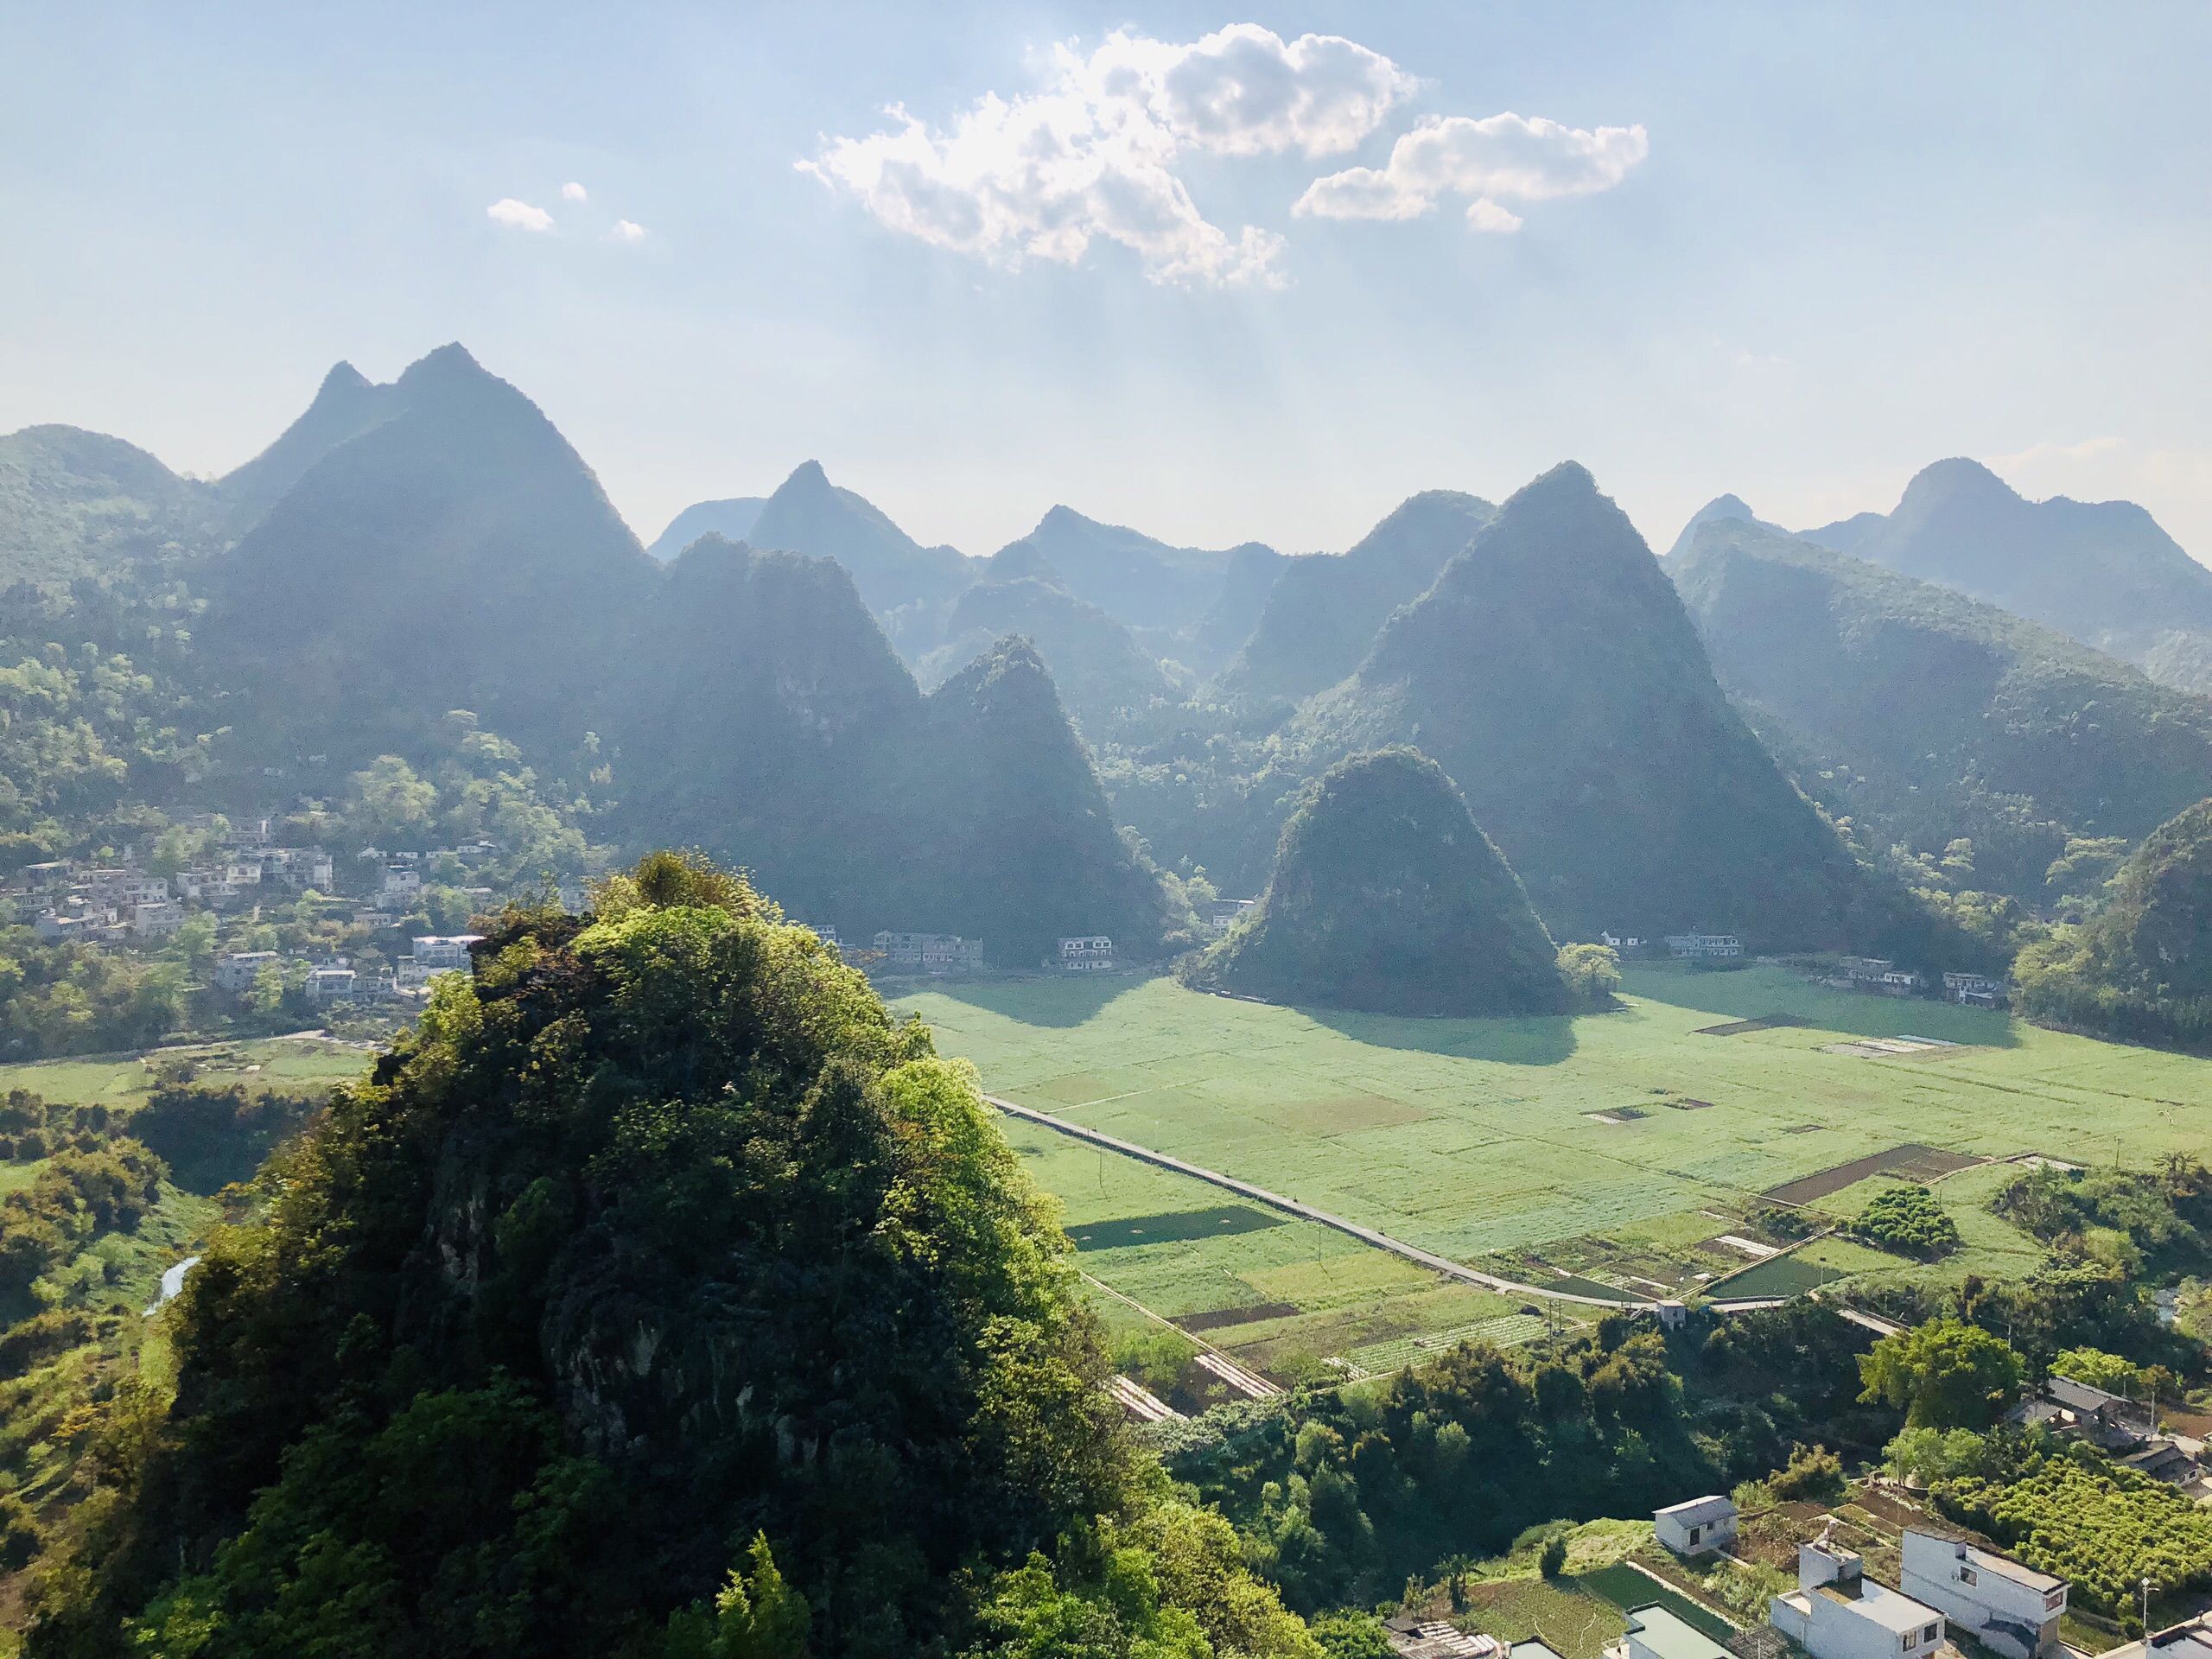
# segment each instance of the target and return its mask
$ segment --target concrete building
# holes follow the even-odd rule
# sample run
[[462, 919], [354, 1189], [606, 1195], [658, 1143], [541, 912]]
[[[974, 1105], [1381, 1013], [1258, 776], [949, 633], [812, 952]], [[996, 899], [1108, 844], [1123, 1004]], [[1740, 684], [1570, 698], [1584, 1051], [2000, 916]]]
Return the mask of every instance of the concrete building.
[[161, 903], [171, 897], [168, 881], [130, 867], [98, 868], [84, 873], [81, 885], [94, 905], [124, 910], [143, 904]]
[[1609, 1659], [1733, 1659], [1728, 1649], [1662, 1605], [1656, 1602], [1628, 1610], [1628, 1625], [1618, 1646], [1606, 1650]]
[[349, 966], [326, 966], [312, 969], [307, 978], [304, 993], [306, 1000], [311, 1007], [321, 1007], [353, 1000], [357, 979], [354, 970]]
[[1736, 1540], [1738, 1510], [1732, 1500], [1724, 1496], [1714, 1495], [1700, 1497], [1654, 1511], [1653, 1516], [1656, 1541], [1678, 1556], [1690, 1557], [1711, 1554], [1727, 1548]]
[[22, 869], [18, 878], [26, 892], [36, 893], [49, 893], [65, 890], [71, 885], [74, 865], [65, 860], [33, 865]]
[[1060, 938], [1058, 942], [1058, 966], [1062, 971], [1076, 973], [1111, 970], [1116, 966], [1112, 938], [1108, 936], [1078, 936]]
[[884, 931], [874, 936], [874, 949], [884, 955], [884, 968], [892, 972], [915, 972], [938, 975], [981, 971], [983, 966], [982, 942], [957, 936]]
[[2151, 1435], [2154, 1427], [2146, 1405], [2071, 1378], [2053, 1375], [2046, 1377], [2044, 1399], [2056, 1408], [2055, 1427], [2072, 1430], [2102, 1449], [2111, 1452], [2132, 1447]]
[[143, 939], [167, 937], [181, 929], [187, 918], [182, 903], [170, 899], [158, 901], [139, 903], [133, 907], [130, 923], [130, 932], [135, 938]]
[[35, 934], [45, 943], [89, 942], [96, 938], [110, 919], [105, 912], [85, 914], [67, 914], [48, 912], [37, 917], [34, 924]]
[[1239, 918], [1256, 906], [1256, 899], [1217, 899], [1210, 907], [1206, 921], [1210, 931], [1218, 933], [1224, 931]]
[[1998, 982], [1979, 974], [1947, 971], [1942, 976], [1946, 998], [1968, 1006], [1996, 1007], [2002, 994], [2002, 987]]
[[1671, 955], [1677, 959], [1720, 959], [1738, 957], [1744, 953], [1738, 936], [1704, 933], [1694, 931], [1682, 935], [1666, 937], [1666, 943]]
[[424, 936], [417, 938], [412, 943], [412, 958], [424, 974], [454, 970], [467, 971], [473, 967], [468, 948], [481, 940], [484, 936], [467, 934], [454, 936]]
[[1776, 1629], [1816, 1659], [1925, 1659], [1930, 1653], [1948, 1653], [1942, 1614], [1919, 1600], [1865, 1579], [1861, 1556], [1825, 1539], [1799, 1547], [1799, 1590], [1770, 1600], [1770, 1620]]
[[275, 951], [226, 952], [215, 962], [211, 976], [213, 984], [219, 989], [235, 995], [244, 994], [251, 990], [262, 966], [281, 963], [281, 957]]
[[380, 892], [388, 898], [408, 899], [419, 893], [423, 885], [419, 867], [395, 863], [388, 866], [384, 869]]
[[2065, 1581], [1959, 1540], [1909, 1529], [1903, 1535], [1899, 1585], [1904, 1593], [1937, 1609], [1948, 1620], [2008, 1659], [2045, 1659], [2060, 1652], [2059, 1624], [2069, 1597]]

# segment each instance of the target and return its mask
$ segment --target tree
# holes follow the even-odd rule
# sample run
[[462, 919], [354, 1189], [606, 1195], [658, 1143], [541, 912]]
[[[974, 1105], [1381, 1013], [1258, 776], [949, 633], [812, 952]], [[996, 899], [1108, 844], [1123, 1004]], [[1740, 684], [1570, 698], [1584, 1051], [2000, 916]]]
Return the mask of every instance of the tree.
[[1808, 1448], [1801, 1444], [1795, 1448], [1787, 1467], [1770, 1478], [1767, 1484], [1777, 1501], [1835, 1501], [1844, 1495], [1846, 1481], [1840, 1457], [1821, 1445]]
[[711, 1617], [700, 1608], [671, 1615], [667, 1650], [670, 1659], [807, 1659], [812, 1614], [809, 1601], [786, 1582], [778, 1567], [765, 1533], [757, 1533], [747, 1552], [752, 1571], [733, 1566], [726, 1586], [716, 1595]]
[[1558, 969], [1572, 991], [1586, 1005], [1604, 1007], [1622, 983], [1618, 952], [1609, 945], [1588, 944], [1561, 944], [1557, 952]]
[[1567, 1540], [1564, 1534], [1555, 1534], [1546, 1541], [1540, 1556], [1539, 1565], [1541, 1576], [1548, 1580], [1559, 1577], [1565, 1569], [1567, 1550]]
[[1908, 1427], [1980, 1428], [1989, 1427], [2018, 1397], [2024, 1375], [2021, 1357], [2001, 1338], [1955, 1319], [1944, 1318], [1883, 1338], [1859, 1361], [1865, 1403], [1885, 1403], [1905, 1412]]

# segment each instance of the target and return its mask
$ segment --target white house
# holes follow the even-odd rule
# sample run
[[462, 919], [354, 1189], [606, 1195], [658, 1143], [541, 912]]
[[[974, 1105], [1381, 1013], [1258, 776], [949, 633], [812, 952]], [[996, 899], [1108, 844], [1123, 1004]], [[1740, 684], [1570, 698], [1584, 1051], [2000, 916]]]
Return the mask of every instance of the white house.
[[1085, 972], [1111, 970], [1115, 966], [1113, 942], [1109, 936], [1077, 936], [1060, 938], [1058, 942], [1058, 959], [1061, 970], [1070, 972]]
[[1207, 922], [1210, 931], [1217, 932], [1224, 931], [1240, 918], [1256, 906], [1256, 899], [1217, 899], [1211, 906]]
[[305, 997], [309, 1005], [319, 1007], [340, 1001], [351, 1001], [355, 995], [356, 975], [351, 967], [331, 966], [314, 969], [308, 975], [305, 985]]
[[1903, 1535], [1899, 1587], [1906, 1594], [1937, 1609], [1949, 1620], [2007, 1659], [2045, 1659], [2060, 1652], [2059, 1624], [2069, 1597], [2067, 1582], [1961, 1541], [1908, 1529]]
[[1738, 957], [1743, 954], [1739, 938], [1731, 935], [1709, 935], [1694, 931], [1680, 936], [1667, 936], [1666, 943], [1672, 956], [1680, 959], [1719, 959]]
[[215, 962], [212, 975], [212, 982], [217, 988], [233, 994], [243, 994], [251, 989], [260, 969], [266, 964], [277, 964], [282, 959], [275, 951], [226, 952]]
[[1677, 1555], [1688, 1557], [1710, 1554], [1727, 1548], [1736, 1539], [1738, 1510], [1727, 1497], [1713, 1494], [1653, 1511], [1656, 1541]]
[[983, 966], [982, 941], [954, 936], [884, 931], [874, 935], [874, 947], [886, 957], [886, 966], [893, 970], [938, 974], [980, 971]]
[[141, 939], [168, 936], [181, 929], [187, 918], [181, 902], [170, 899], [138, 903], [133, 909], [130, 925], [132, 935]]
[[1730, 1651], [1662, 1605], [1654, 1603], [1628, 1610], [1626, 1632], [1618, 1646], [1606, 1652], [1621, 1659], [1731, 1659]]
[[394, 864], [386, 867], [383, 874], [381, 890], [385, 896], [404, 899], [420, 893], [422, 883], [420, 869], [415, 866]]
[[426, 974], [453, 970], [468, 970], [471, 967], [469, 948], [485, 936], [466, 934], [454, 936], [424, 936], [415, 938], [412, 944], [413, 957], [419, 969]]
[[1925, 1659], [1929, 1653], [1949, 1653], [1942, 1613], [1916, 1599], [1865, 1579], [1861, 1556], [1825, 1540], [1799, 1547], [1799, 1590], [1770, 1600], [1770, 1620], [1777, 1630], [1817, 1659]]

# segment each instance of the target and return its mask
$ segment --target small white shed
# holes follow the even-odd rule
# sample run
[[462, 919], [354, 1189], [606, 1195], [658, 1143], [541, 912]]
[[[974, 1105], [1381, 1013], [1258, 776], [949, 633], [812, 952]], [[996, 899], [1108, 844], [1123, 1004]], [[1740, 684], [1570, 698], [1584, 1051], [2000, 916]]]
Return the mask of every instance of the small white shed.
[[1731, 1546], [1736, 1539], [1738, 1510], [1734, 1503], [1726, 1497], [1713, 1494], [1654, 1511], [1656, 1541], [1679, 1556], [1692, 1557], [1714, 1553]]

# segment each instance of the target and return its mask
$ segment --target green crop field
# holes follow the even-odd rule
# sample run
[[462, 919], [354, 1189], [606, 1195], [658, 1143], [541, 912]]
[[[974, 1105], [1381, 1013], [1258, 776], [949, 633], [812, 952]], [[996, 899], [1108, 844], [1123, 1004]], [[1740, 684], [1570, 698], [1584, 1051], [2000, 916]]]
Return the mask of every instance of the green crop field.
[[[1718, 1278], [1746, 1261], [1718, 1244], [1769, 1188], [1910, 1143], [1995, 1160], [2029, 1152], [2141, 1165], [2171, 1149], [2212, 1155], [2212, 1062], [2044, 1032], [1995, 1012], [1835, 992], [1769, 965], [1718, 974], [1659, 965], [1630, 967], [1622, 1011], [1571, 1018], [1429, 1021], [1296, 1010], [1190, 993], [1168, 980], [953, 983], [896, 999], [936, 1027], [940, 1052], [975, 1061], [989, 1091], [1297, 1198], [1459, 1261], [1504, 1251], [1652, 1295], [1693, 1264]], [[1085, 1255], [1086, 1268], [1128, 1294], [1173, 1313], [1258, 1299], [1256, 1274], [1373, 1253], [1287, 1221], [1281, 1226]], [[1013, 1124], [1039, 1179], [1084, 1223], [1207, 1211], [1235, 1202], [1219, 1190], [1097, 1152], [1036, 1125]], [[2009, 1170], [1997, 1163], [1946, 1175], [1934, 1189], [1961, 1224], [1965, 1249], [1926, 1268], [1838, 1239], [1804, 1251], [1805, 1268], [1906, 1277], [2024, 1271], [2036, 1247], [1986, 1207]], [[1890, 1179], [1877, 1175], [1815, 1200], [1815, 1220], [1846, 1217]], [[1950, 1044], [1896, 1055], [1831, 1052], [1829, 1045], [1904, 1036]], [[1780, 1014], [1788, 1021], [1716, 1035], [1705, 1030]], [[1504, 1304], [1449, 1319], [1455, 1325], [1514, 1312]], [[1409, 1330], [1316, 1351], [1343, 1353]]]
[[353, 1045], [321, 1039], [250, 1040], [200, 1046], [164, 1048], [139, 1053], [54, 1060], [0, 1067], [0, 1091], [21, 1088], [57, 1103], [130, 1107], [142, 1103], [154, 1085], [153, 1065], [164, 1062], [189, 1062], [198, 1071], [197, 1082], [217, 1086], [237, 1083], [290, 1093], [308, 1094], [362, 1075], [374, 1057], [370, 1051]]

